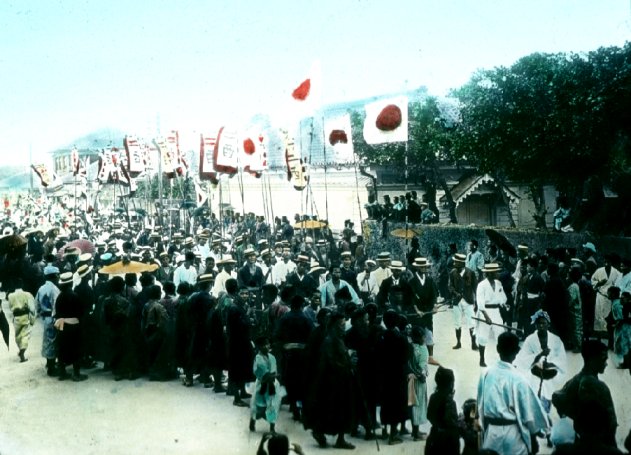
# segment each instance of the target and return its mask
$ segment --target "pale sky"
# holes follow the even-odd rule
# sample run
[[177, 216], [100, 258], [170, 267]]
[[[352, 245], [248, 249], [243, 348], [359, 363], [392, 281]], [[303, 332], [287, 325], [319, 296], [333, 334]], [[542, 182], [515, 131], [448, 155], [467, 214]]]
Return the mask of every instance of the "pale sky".
[[391, 93], [424, 85], [436, 96], [465, 83], [476, 69], [509, 64], [533, 52], [588, 51], [611, 45], [621, 46], [631, 38], [631, 0], [315, 0], [220, 1], [202, 0], [167, 1], [75, 0], [4, 0], [0, 2], [0, 144], [2, 164], [27, 164], [30, 146], [34, 162], [40, 162], [55, 148], [71, 144], [74, 139], [101, 128], [116, 128], [143, 137], [155, 134], [157, 117], [163, 130], [176, 129], [182, 132], [212, 131], [226, 123], [242, 121], [253, 114], [278, 111], [288, 102], [290, 92], [307, 76], [314, 62], [318, 60], [322, 76], [322, 102], [329, 103]]

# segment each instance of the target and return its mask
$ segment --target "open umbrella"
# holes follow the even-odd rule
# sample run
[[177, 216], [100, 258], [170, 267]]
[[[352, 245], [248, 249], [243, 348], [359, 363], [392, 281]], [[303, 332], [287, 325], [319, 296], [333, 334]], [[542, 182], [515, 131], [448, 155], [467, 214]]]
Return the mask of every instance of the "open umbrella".
[[400, 228], [394, 230], [390, 232], [391, 235], [398, 238], [409, 239], [413, 238], [421, 234], [420, 233], [420, 232], [410, 228]]
[[0, 330], [1, 332], [6, 345], [8, 349], [9, 347], [9, 337], [10, 331], [9, 324], [7, 320], [6, 316], [2, 310], [0, 308]]
[[20, 248], [27, 244], [27, 239], [20, 235], [16, 234], [12, 234], [0, 238], [0, 254], [10, 253]]
[[327, 226], [327, 223], [323, 222], [324, 221], [310, 220], [304, 220], [297, 223], [292, 226], [296, 229], [319, 229]]
[[495, 244], [499, 248], [511, 257], [516, 257], [517, 253], [516, 249], [512, 244], [505, 236], [498, 232], [492, 229], [486, 229], [485, 232], [489, 238], [491, 242]]
[[94, 254], [96, 250], [95, 245], [87, 239], [76, 239], [66, 244], [58, 250], [57, 255], [58, 259], [62, 259], [66, 249], [71, 248], [77, 248], [83, 253], [87, 253]]
[[123, 260], [104, 267], [99, 270], [99, 274], [100, 273], [111, 275], [117, 275], [129, 273], [133, 273], [152, 272], [158, 269], [160, 267], [156, 264], [148, 264], [140, 262], [134, 261]]

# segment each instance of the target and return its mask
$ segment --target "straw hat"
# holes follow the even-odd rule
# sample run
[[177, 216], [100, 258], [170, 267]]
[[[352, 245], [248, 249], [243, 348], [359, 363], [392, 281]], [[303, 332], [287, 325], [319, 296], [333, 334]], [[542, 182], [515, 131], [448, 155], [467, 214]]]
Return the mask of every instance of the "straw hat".
[[66, 272], [62, 274], [61, 274], [59, 278], [59, 285], [71, 283], [73, 282], [73, 273], [71, 272]]
[[413, 263], [412, 266], [415, 267], [419, 268], [423, 268], [431, 266], [431, 264], [428, 260], [427, 258], [421, 257], [417, 257], [419, 258], [415, 258]]
[[405, 270], [405, 267], [401, 261], [395, 260], [393, 261], [392, 261], [390, 265], [390, 269], [397, 270], [401, 270], [401, 271]]
[[488, 263], [483, 267], [482, 272], [486, 273], [490, 273], [497, 272], [501, 271], [501, 270], [500, 266], [496, 263]]
[[82, 278], [93, 270], [93, 267], [85, 264], [78, 268], [76, 272], [79, 277]]

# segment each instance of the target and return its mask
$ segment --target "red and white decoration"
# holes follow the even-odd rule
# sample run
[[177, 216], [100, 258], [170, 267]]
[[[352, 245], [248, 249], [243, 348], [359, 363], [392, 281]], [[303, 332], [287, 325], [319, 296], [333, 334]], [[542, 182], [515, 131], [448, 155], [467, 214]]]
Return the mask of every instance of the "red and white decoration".
[[261, 133], [257, 134], [249, 134], [243, 141], [242, 152], [240, 156], [240, 161], [244, 171], [249, 173], [258, 178], [263, 174], [261, 173], [267, 169], [267, 138]]
[[135, 136], [127, 135], [124, 139], [124, 145], [126, 152], [128, 167], [128, 171], [131, 177], [136, 177], [142, 173], [145, 169], [143, 150], [138, 140]]
[[354, 161], [354, 153], [351, 130], [351, 123], [350, 114], [345, 114], [341, 116], [324, 120], [324, 133], [327, 161], [331, 161], [335, 163], [349, 163]]
[[404, 142], [408, 141], [408, 99], [404, 96], [393, 98], [380, 100], [366, 105], [366, 118], [364, 124], [363, 133], [366, 143], [373, 144]]

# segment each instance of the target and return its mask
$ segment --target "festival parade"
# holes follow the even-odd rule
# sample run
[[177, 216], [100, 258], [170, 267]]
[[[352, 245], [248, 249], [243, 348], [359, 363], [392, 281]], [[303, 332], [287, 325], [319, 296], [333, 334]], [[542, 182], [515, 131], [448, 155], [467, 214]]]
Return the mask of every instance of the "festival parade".
[[[36, 79], [10, 82], [33, 106], [29, 112], [6, 87], [0, 92], [15, 115], [2, 115], [10, 130], [35, 126], [15, 157], [6, 151], [0, 164], [0, 397], [0, 454], [266, 454], [363, 453], [449, 455], [619, 454], [631, 452], [631, 202], [631, 43], [631, 6], [615, 0], [618, 17], [595, 14], [595, 6], [562, 1], [582, 27], [568, 25], [558, 5], [517, 1], [511, 12], [490, 0], [478, 4], [457, 0], [458, 8], [411, 2], [389, 7], [372, 1], [300, 7], [283, 0], [268, 5], [210, 6], [198, 0], [177, 7], [169, 2], [129, 6], [129, 17], [115, 22], [126, 6], [115, 0], [116, 14], [106, 6], [71, 1], [60, 5], [0, 6], [13, 25], [3, 33], [7, 40], [33, 30], [33, 42], [0, 45], [14, 66], [26, 74], [27, 61], [76, 51], [77, 76], [62, 70], [39, 83], [58, 98], [40, 103]], [[510, 54], [491, 53], [508, 32], [478, 42], [492, 18], [517, 30]], [[457, 39], [476, 61], [467, 67], [463, 49], [454, 68], [429, 52]], [[456, 28], [476, 27], [475, 45], [460, 33], [434, 41], [449, 17]], [[121, 57], [121, 65], [96, 78], [90, 66], [102, 68], [102, 60]], [[567, 30], [568, 43], [540, 38], [557, 30]], [[513, 16], [518, 12], [531, 25], [548, 11], [550, 17], [530, 30]], [[17, 133], [6, 133], [4, 149], [15, 150]], [[489, 44], [489, 60], [471, 50]], [[575, 41], [593, 24], [592, 40]], [[267, 61], [255, 52], [257, 44], [270, 53]], [[51, 55], [42, 50], [50, 36]], [[134, 88], [119, 73], [128, 71]], [[387, 27], [366, 32], [368, 24]], [[201, 17], [218, 14], [208, 25]], [[100, 37], [112, 26], [111, 40]], [[427, 57], [427, 65], [410, 63]]]

